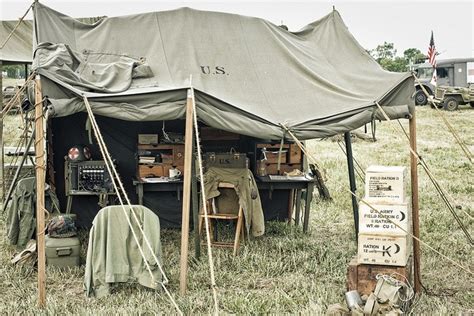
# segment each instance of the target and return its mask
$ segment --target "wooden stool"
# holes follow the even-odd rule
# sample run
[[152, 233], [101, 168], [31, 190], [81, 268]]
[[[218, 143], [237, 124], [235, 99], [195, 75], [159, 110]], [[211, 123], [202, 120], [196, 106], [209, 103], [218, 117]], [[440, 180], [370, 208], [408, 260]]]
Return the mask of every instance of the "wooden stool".
[[[236, 220], [237, 222], [234, 240], [234, 242], [221, 242], [211, 239], [211, 246], [229, 248], [233, 248], [233, 252], [234, 256], [235, 256], [240, 245], [240, 239], [244, 237], [244, 227], [243, 223], [244, 221], [243, 210], [241, 206], [239, 206], [238, 214], [219, 213], [219, 211], [215, 209], [215, 201], [216, 200], [212, 199], [207, 201], [206, 200], [208, 213], [207, 215], [210, 232], [211, 236], [213, 228], [212, 223], [212, 219], [232, 221]], [[204, 213], [204, 208], [202, 207], [200, 212], [199, 229], [199, 234], [201, 234], [203, 223], [206, 217]], [[222, 182], [218, 184], [218, 188], [235, 189], [235, 185], [228, 183]]]

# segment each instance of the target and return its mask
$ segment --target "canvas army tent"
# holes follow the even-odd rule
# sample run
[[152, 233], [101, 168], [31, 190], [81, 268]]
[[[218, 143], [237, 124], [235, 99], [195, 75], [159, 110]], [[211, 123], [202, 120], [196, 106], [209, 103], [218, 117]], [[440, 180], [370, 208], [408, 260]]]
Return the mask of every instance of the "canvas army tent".
[[[408, 73], [393, 73], [383, 70], [357, 42], [344, 24], [338, 12], [334, 11], [297, 32], [290, 32], [262, 19], [231, 14], [200, 11], [187, 8], [119, 17], [106, 18], [92, 25], [84, 24], [36, 2], [34, 6], [34, 49], [33, 68], [41, 77], [41, 91], [50, 100], [49, 117], [66, 118], [86, 110], [83, 97], [87, 97], [94, 113], [103, 118], [103, 122], [115, 124], [126, 132], [126, 121], [151, 122], [185, 118], [187, 93], [190, 87], [194, 89], [197, 115], [202, 122], [213, 127], [245, 135], [274, 140], [286, 137], [285, 128], [289, 129], [300, 139], [325, 137], [350, 131], [383, 116], [377, 109], [376, 103], [380, 104], [391, 119], [410, 118], [414, 112], [412, 95], [414, 91], [413, 77]], [[187, 239], [182, 239], [181, 279], [187, 263]], [[183, 184], [183, 200], [189, 202], [190, 182]], [[66, 136], [69, 121], [65, 120], [60, 127]], [[184, 216], [190, 210], [183, 201], [183, 222], [188, 223]], [[190, 163], [192, 153], [190, 149], [184, 157]], [[188, 228], [183, 224], [182, 236], [187, 236]], [[185, 146], [189, 149], [192, 141], [188, 139]], [[126, 178], [121, 169], [120, 177]], [[75, 139], [68, 139], [70, 145]]]
[[296, 33], [289, 32], [263, 19], [223, 13], [199, 11], [187, 8], [119, 17], [106, 18], [92, 25], [84, 24], [36, 2], [34, 6], [35, 42], [34, 69], [43, 77], [43, 94], [48, 96], [52, 104], [53, 115], [57, 117], [66, 116], [85, 110], [81, 96], [87, 96], [96, 114], [128, 121], [152, 121], [184, 118], [186, 89], [192, 86], [196, 94], [197, 116], [207, 125], [241, 134], [269, 139], [280, 139], [284, 134], [281, 124], [285, 125], [301, 139], [324, 137], [352, 130], [370, 122], [375, 116], [382, 118], [375, 105], [375, 100], [380, 103], [391, 118], [408, 118], [412, 104], [413, 78], [409, 73], [394, 73], [383, 70], [356, 41], [344, 24], [338, 12], [334, 11]]
[[[0, 49], [0, 60], [4, 65], [12, 63], [16, 64], [27, 63], [32, 63], [32, 48], [33, 24], [31, 20], [23, 20], [21, 22], [13, 33], [11, 38], [7, 41], [4, 47]], [[15, 28], [19, 21], [0, 21], [0, 37], [2, 40], [1, 46], [3, 42]]]

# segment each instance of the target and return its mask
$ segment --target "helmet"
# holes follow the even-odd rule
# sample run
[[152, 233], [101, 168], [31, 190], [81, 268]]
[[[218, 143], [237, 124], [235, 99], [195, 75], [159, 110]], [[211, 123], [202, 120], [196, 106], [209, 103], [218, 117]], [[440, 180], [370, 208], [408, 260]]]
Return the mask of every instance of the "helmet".
[[81, 145], [75, 145], [69, 149], [67, 157], [69, 161], [78, 162], [79, 162], [92, 159], [91, 158], [91, 154], [90, 150], [87, 146]]

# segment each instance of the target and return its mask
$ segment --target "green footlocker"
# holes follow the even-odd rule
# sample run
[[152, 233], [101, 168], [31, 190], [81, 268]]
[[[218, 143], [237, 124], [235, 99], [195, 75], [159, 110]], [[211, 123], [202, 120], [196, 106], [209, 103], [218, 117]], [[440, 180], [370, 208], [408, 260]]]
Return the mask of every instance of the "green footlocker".
[[46, 261], [47, 265], [53, 266], [64, 267], [71, 267], [80, 265], [80, 243], [78, 237], [62, 238], [52, 238], [46, 234], [45, 242], [46, 248]]

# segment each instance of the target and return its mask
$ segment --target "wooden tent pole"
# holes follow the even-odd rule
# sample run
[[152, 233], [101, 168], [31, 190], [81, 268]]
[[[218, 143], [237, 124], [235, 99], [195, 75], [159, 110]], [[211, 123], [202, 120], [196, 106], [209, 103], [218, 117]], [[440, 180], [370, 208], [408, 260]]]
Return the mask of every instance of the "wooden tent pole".
[[182, 212], [181, 244], [180, 273], [180, 292], [182, 296], [186, 293], [187, 281], [188, 250], [189, 236], [190, 207], [191, 201], [191, 183], [192, 171], [191, 171], [193, 155], [192, 154], [193, 128], [193, 107], [191, 91], [189, 89], [187, 98], [186, 107], [185, 136], [184, 167], [183, 175], [184, 175], [183, 189]]
[[[418, 158], [413, 154], [417, 152], [416, 135], [416, 115], [414, 110], [412, 117], [409, 121], [410, 141], [410, 146], [412, 150], [410, 156], [410, 160], [412, 200], [412, 217], [413, 235], [418, 238], [420, 238], [419, 218], [419, 209], [418, 186]], [[414, 285], [415, 293], [421, 293], [421, 282], [420, 259], [420, 243], [417, 239], [413, 240], [414, 264]]]
[[44, 308], [46, 305], [46, 273], [45, 250], [45, 191], [45, 151], [44, 128], [44, 123], [42, 95], [40, 78], [37, 74], [35, 85], [35, 144], [36, 166], [36, 213], [37, 225], [36, 229], [37, 235], [38, 271], [38, 296], [39, 294], [38, 304], [40, 308]]
[[[3, 116], [1, 117], [0, 132], [0, 161], [1, 165], [0, 172], [0, 176], [2, 195], [1, 194], [2, 203], [5, 203], [4, 196], [5, 198], [5, 192], [4, 171], [4, 151], [3, 130]], [[3, 110], [3, 63], [0, 59], [0, 111]]]

